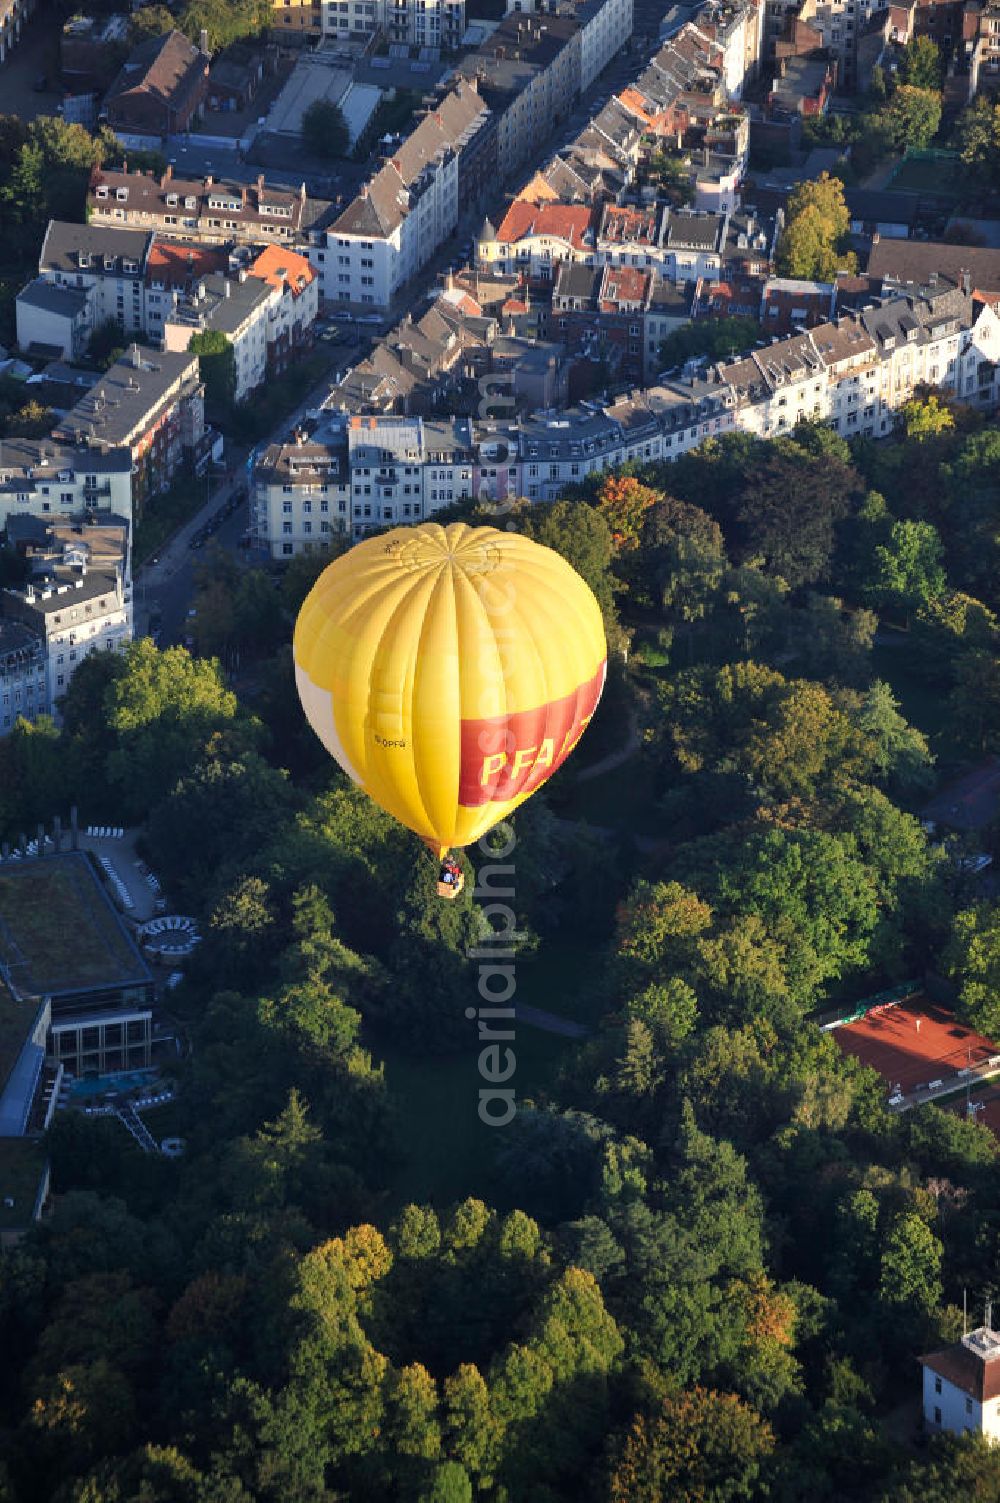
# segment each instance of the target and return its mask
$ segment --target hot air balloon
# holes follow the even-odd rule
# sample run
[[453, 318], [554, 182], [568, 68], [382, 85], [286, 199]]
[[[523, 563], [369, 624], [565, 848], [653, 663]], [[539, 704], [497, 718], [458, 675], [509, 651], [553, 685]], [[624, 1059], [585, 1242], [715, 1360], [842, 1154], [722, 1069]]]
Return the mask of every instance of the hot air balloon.
[[461, 869], [447, 852], [474, 842], [526, 800], [568, 757], [596, 710], [606, 674], [606, 645], [600, 608], [588, 586], [560, 555], [516, 533], [469, 525], [424, 523], [366, 539], [330, 564], [317, 581], [297, 616], [293, 647], [297, 688], [307, 718], [326, 748], [350, 777], [381, 807], [420, 837], [442, 862], [438, 892], [454, 898], [462, 888]]

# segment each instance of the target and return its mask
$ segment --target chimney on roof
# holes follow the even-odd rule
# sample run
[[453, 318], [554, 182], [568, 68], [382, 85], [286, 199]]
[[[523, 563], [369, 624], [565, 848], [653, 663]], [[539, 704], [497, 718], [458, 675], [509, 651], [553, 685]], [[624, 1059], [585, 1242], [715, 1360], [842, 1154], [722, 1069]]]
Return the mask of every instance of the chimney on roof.
[[968, 297], [971, 293], [971, 273], [967, 270], [961, 271], [961, 279], [960, 283], [962, 292]]
[[204, 181], [206, 187], [211, 187], [214, 183], [214, 178], [212, 174], [206, 174]]
[[241, 188], [241, 208], [245, 209], [247, 204], [247, 189], [244, 184]]
[[172, 166], [168, 163], [161, 178], [161, 186], [165, 186], [172, 178]]
[[263, 193], [264, 189], [265, 179], [263, 174], [259, 174], [256, 180], [256, 185], [258, 193], [259, 194]]

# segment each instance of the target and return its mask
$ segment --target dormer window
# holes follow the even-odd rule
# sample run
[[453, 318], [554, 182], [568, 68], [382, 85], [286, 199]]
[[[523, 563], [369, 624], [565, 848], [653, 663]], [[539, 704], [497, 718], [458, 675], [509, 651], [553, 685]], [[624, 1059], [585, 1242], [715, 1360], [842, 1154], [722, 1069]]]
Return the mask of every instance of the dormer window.
[[192, 210], [197, 207], [197, 199], [193, 196], [186, 196], [184, 200], [184, 205], [185, 209]]
[[115, 197], [118, 202], [126, 202], [128, 198], [128, 188], [120, 187], [116, 189]]
[[174, 207], [178, 205], [179, 200], [177, 193], [167, 193], [166, 200], [167, 205]]
[[96, 187], [95, 196], [98, 200], [106, 200], [108, 197], [108, 189], [106, 185]]

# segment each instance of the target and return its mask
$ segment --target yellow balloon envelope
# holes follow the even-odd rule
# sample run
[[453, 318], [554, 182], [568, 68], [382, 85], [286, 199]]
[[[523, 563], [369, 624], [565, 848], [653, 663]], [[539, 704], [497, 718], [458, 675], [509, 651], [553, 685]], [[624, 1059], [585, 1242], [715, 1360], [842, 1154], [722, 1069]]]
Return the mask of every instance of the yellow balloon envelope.
[[465, 525], [428, 523], [393, 531], [361, 542], [326, 568], [301, 607], [293, 647], [298, 691], [309, 722], [338, 764], [376, 802], [439, 853], [473, 843], [541, 786], [572, 751], [597, 708], [606, 673], [606, 645], [600, 608], [588, 586], [562, 557], [518, 534]]

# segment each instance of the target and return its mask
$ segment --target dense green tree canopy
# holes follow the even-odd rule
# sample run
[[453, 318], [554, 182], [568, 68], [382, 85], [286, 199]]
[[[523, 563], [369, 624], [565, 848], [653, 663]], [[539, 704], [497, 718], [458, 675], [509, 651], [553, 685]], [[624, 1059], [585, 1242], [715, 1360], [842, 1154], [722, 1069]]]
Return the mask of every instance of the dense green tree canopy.
[[800, 184], [789, 195], [785, 225], [779, 241], [777, 253], [779, 269], [786, 276], [819, 280], [833, 280], [839, 270], [853, 270], [857, 260], [846, 244], [850, 221], [843, 195], [843, 181], [824, 172], [818, 179]]

